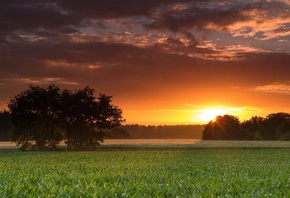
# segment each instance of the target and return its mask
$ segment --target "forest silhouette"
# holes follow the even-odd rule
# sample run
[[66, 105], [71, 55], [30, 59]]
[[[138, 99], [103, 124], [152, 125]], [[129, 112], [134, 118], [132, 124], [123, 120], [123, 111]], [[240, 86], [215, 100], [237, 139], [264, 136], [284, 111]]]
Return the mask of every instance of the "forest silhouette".
[[207, 124], [202, 132], [202, 139], [207, 140], [290, 140], [290, 113], [279, 112], [270, 114], [265, 118], [257, 116], [253, 116], [251, 119], [241, 122], [238, 117], [231, 115], [225, 115], [217, 116], [215, 120], [211, 121]]

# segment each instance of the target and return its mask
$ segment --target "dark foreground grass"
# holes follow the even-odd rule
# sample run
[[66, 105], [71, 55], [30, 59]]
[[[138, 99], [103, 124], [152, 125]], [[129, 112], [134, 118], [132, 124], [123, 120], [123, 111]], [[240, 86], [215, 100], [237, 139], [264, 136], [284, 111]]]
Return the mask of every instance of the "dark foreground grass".
[[120, 197], [290, 197], [290, 148], [182, 148], [174, 149], [170, 148], [146, 149], [134, 148], [128, 149], [110, 149], [106, 148], [95, 152], [21, 152], [11, 149], [0, 151], [0, 197]]

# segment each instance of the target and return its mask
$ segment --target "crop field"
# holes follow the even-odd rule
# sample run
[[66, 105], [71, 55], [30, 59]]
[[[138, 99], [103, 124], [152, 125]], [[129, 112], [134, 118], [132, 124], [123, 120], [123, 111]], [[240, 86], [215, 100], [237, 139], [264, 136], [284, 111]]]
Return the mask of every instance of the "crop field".
[[94, 152], [69, 152], [65, 151], [53, 152], [22, 152], [9, 147], [0, 149], [0, 197], [120, 197], [290, 197], [290, 147], [236, 147], [232, 148], [224, 147], [151, 147], [115, 147], [108, 144]]
[[290, 148], [290, 141], [246, 141], [212, 140], [189, 139], [188, 139], [106, 139], [103, 146], [114, 147], [114, 146], [119, 147], [138, 147], [143, 148], [152, 147], [156, 148], [157, 147], [169, 147], [202, 148]]

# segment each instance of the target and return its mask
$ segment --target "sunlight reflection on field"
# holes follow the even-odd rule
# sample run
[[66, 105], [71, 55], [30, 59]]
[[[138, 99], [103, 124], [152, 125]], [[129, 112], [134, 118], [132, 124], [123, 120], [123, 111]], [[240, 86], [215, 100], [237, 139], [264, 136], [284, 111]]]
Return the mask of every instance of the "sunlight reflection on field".
[[7, 141], [8, 142], [0, 142], [0, 147], [5, 148], [12, 148], [16, 147], [16, 143], [11, 142]]
[[[145, 146], [154, 147], [182, 147], [205, 148], [229, 148], [233, 147], [238, 148], [258, 147], [265, 148], [269, 147], [286, 148], [290, 148], [290, 141], [243, 141], [221, 140], [211, 140], [191, 139], [106, 139], [102, 145], [106, 147], [115, 146], [142, 146], [147, 147]], [[0, 142], [0, 148], [16, 148], [16, 143], [6, 142]], [[64, 143], [60, 144], [64, 146]]]
[[106, 139], [104, 142], [105, 145], [192, 145], [197, 143], [201, 141], [200, 139]]
[[176, 146], [197, 147], [202, 147], [200, 148], [207, 147], [242, 147], [240, 148], [247, 147], [290, 147], [290, 141], [237, 141], [215, 140], [210, 140], [190, 139], [106, 139], [104, 143], [104, 145], [113, 146], [126, 146], [124, 145], [130, 146], [130, 145], [134, 146], [138, 145], [159, 146]]

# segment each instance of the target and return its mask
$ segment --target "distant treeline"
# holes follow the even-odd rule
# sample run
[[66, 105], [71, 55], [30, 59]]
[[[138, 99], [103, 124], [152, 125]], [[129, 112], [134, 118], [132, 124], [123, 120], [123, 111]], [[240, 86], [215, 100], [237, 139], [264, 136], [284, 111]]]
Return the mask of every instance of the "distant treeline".
[[235, 116], [229, 115], [217, 116], [215, 121], [210, 121], [205, 127], [202, 133], [202, 139], [207, 140], [290, 140], [290, 114], [281, 112], [277, 113], [270, 114], [264, 118], [262, 117], [255, 116], [248, 120], [242, 122]]
[[[161, 125], [157, 126], [149, 125], [150, 126], [134, 124], [120, 126], [111, 130], [107, 138], [122, 139], [126, 138], [127, 139], [133, 138], [134, 139], [198, 139], [211, 140], [290, 140], [290, 113], [273, 113], [264, 118], [262, 117], [255, 116], [248, 120], [241, 122], [238, 117], [230, 115], [217, 116], [215, 121], [211, 121], [205, 125]], [[13, 126], [11, 122], [11, 116], [9, 112], [5, 111], [0, 111], [0, 141], [10, 141], [10, 136]]]
[[133, 124], [131, 125], [126, 125], [116, 128], [112, 129], [110, 138], [124, 138], [145, 139], [201, 139], [202, 135], [202, 130], [204, 129], [204, 125], [157, 125], [159, 126], [151, 125], [148, 126], [144, 125]]
[[10, 139], [10, 134], [12, 130], [11, 114], [7, 111], [0, 111], [0, 141], [9, 141]]
[[[158, 125], [160, 126], [150, 125], [149, 126], [143, 125], [133, 124], [131, 125], [125, 125], [112, 129], [109, 134], [107, 138], [122, 139], [176, 139], [202, 139], [202, 130], [204, 129], [204, 125]], [[11, 120], [11, 114], [7, 111], [0, 111], [0, 141], [7, 141], [11, 140], [10, 135], [13, 126]]]

